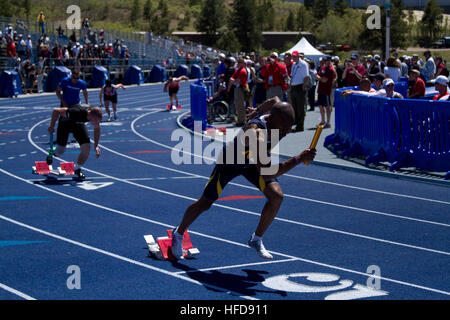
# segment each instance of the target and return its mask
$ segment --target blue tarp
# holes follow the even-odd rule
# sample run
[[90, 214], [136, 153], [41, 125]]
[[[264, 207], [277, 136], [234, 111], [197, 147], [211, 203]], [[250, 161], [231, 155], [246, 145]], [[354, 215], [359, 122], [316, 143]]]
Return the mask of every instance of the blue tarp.
[[164, 67], [160, 65], [154, 65], [152, 69], [149, 76], [149, 82], [153, 83], [158, 82], [163, 82], [167, 80], [165, 67]]
[[191, 73], [190, 78], [193, 79], [198, 79], [202, 78], [202, 71], [201, 67], [197, 64], [193, 64], [191, 68]]
[[107, 69], [101, 66], [95, 66], [93, 69], [92, 79], [91, 84], [91, 86], [97, 88], [101, 88], [105, 83], [105, 81], [109, 79], [109, 75]]
[[129, 67], [125, 73], [123, 80], [123, 84], [126, 85], [138, 84], [139, 85], [144, 83], [144, 78], [143, 73], [141, 68], [135, 65], [133, 65]]
[[16, 96], [23, 93], [22, 89], [21, 82], [18, 72], [11, 70], [7, 71], [3, 71], [1, 75], [0, 76], [0, 96], [3, 97], [9, 97]]
[[49, 74], [46, 80], [44, 88], [44, 91], [49, 92], [54, 92], [56, 89], [61, 80], [66, 77], [71, 75], [71, 70], [63, 66], [56, 66]]
[[189, 70], [187, 65], [180, 64], [177, 68], [174, 75], [175, 77], [179, 77], [184, 75], [185, 76], [189, 76], [188, 71]]

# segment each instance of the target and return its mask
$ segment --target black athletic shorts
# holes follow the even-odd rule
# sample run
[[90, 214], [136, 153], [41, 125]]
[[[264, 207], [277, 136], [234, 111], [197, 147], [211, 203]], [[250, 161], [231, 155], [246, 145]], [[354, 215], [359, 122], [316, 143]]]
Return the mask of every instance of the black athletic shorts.
[[113, 103], [117, 103], [117, 95], [113, 95], [109, 96], [108, 95], [104, 95], [104, 97], [103, 95], [104, 101], [111, 101]]
[[245, 177], [245, 178], [263, 193], [267, 185], [273, 182], [277, 182], [277, 179], [273, 179], [266, 181], [263, 178], [260, 174], [256, 166], [257, 165], [248, 165], [244, 166], [219, 164], [215, 166], [215, 167], [204, 189], [203, 196], [210, 200], [214, 201], [218, 199], [222, 191], [229, 182], [236, 177], [241, 175]]
[[171, 96], [178, 93], [179, 89], [179, 87], [169, 87], [168, 94], [169, 92], [169, 96]]
[[84, 123], [75, 122], [66, 118], [61, 117], [59, 120], [57, 130], [57, 137], [56, 141], [58, 145], [62, 146], [66, 146], [68, 141], [69, 134], [72, 133], [73, 137], [76, 139], [80, 146], [86, 143], [90, 143], [89, 135], [86, 127]]

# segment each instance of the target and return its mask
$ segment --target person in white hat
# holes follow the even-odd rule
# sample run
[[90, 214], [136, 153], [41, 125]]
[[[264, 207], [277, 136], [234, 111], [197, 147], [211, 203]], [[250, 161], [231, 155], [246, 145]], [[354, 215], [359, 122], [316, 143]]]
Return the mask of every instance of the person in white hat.
[[378, 96], [392, 98], [404, 99], [403, 95], [399, 93], [394, 90], [394, 81], [390, 78], [386, 78], [383, 82], [383, 88], [375, 92], [370, 93], [372, 92], [353, 90], [344, 90], [341, 94], [342, 96], [347, 97], [348, 95], [355, 94], [359, 94], [373, 96]]
[[435, 84], [435, 89], [440, 93], [438, 94], [431, 99], [434, 101], [446, 101], [449, 99], [450, 95], [448, 88], [449, 79], [445, 76], [444, 75], [440, 75], [435, 79], [431, 81], [431, 82]]

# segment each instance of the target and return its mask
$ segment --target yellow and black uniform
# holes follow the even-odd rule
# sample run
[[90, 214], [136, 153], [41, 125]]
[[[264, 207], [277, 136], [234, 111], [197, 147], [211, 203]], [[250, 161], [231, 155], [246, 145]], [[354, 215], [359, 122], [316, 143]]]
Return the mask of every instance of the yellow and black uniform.
[[[242, 135], [238, 134], [231, 142], [225, 145], [214, 169], [204, 189], [203, 196], [208, 199], [213, 201], [217, 200], [225, 187], [231, 180], [238, 176], [242, 175], [251, 183], [263, 193], [268, 184], [278, 180], [274, 179], [265, 181], [261, 175], [254, 160], [252, 161], [253, 156], [249, 147], [243, 145], [240, 141]], [[246, 127], [251, 124], [256, 124], [261, 129], [267, 129], [266, 123], [263, 116], [252, 119], [248, 122]], [[271, 144], [269, 140], [267, 142], [267, 150], [271, 151]], [[241, 144], [242, 149], [239, 148]]]
[[61, 146], [66, 146], [68, 141], [69, 134], [72, 133], [74, 137], [80, 145], [91, 142], [89, 136], [85, 123], [89, 121], [87, 118], [88, 111], [93, 107], [86, 104], [77, 104], [79, 105], [71, 106], [67, 111], [67, 117], [59, 117], [57, 132], [57, 144]]

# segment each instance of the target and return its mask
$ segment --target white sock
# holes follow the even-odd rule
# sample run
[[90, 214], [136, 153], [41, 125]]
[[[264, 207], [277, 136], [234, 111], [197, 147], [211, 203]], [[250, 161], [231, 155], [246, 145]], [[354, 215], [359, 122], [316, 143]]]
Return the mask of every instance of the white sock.
[[252, 235], [252, 239], [250, 240], [255, 241], [257, 241], [261, 239], [261, 237], [257, 236], [254, 232]]

